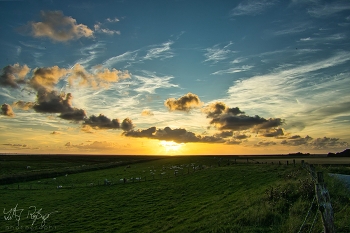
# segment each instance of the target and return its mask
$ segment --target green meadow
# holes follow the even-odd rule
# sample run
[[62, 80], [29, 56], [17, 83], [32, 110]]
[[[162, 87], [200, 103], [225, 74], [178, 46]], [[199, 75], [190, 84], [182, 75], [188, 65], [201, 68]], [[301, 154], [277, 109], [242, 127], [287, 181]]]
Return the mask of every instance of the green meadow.
[[[21, 176], [19, 180], [8, 180], [0, 186], [0, 206], [2, 210], [0, 221], [0, 232], [153, 232], [306, 232], [322, 232], [323, 227], [319, 211], [314, 200], [314, 185], [309, 174], [298, 163], [294, 166], [291, 158], [287, 166], [286, 159], [280, 164], [239, 157], [216, 157], [212, 156], [182, 157], [151, 157], [71, 156], [65, 157], [55, 156], [19, 158], [1, 156], [1, 178]], [[325, 175], [326, 184], [329, 190], [334, 211], [336, 232], [350, 232], [350, 194], [343, 184], [335, 178]], [[317, 166], [316, 169], [326, 174], [335, 167]], [[29, 181], [22, 178], [34, 174]], [[341, 169], [349, 169], [345, 165]]]

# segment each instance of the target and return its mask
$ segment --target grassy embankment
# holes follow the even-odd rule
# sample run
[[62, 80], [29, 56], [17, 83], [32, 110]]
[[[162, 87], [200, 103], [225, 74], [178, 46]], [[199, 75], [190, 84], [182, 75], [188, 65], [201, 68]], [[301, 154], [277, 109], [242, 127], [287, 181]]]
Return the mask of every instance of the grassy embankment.
[[[128, 169], [124, 166], [63, 176], [52, 178], [0, 186], [0, 208], [9, 210], [18, 204], [18, 209], [24, 209], [19, 222], [2, 218], [0, 222], [1, 232], [13, 232], [17, 224], [24, 229], [32, 224], [33, 220], [27, 217], [27, 212], [34, 209], [29, 206], [36, 206], [44, 214], [53, 212], [45, 222], [46, 230], [54, 232], [95, 232], [99, 231], [114, 232], [297, 232], [302, 224], [313, 199], [314, 189], [309, 176], [300, 166], [269, 164], [245, 164], [243, 159], [234, 164], [232, 158], [229, 165], [227, 158], [221, 160], [219, 167], [219, 157], [176, 157], [133, 164]], [[350, 232], [350, 205], [349, 192], [345, 190], [341, 184], [332, 178], [326, 177], [334, 208], [337, 232]], [[319, 232], [323, 229], [319, 215], [312, 232]], [[307, 233], [312, 223], [313, 214], [302, 229]], [[33, 225], [38, 228], [43, 221], [39, 218]], [[105, 178], [113, 184], [108, 186], [103, 185]], [[128, 183], [119, 182], [123, 178], [129, 179]], [[136, 177], [142, 177], [141, 181], [132, 180]], [[316, 205], [311, 210], [316, 213]], [[57, 189], [58, 184], [63, 188]], [[192, 167], [197, 167], [196, 172]], [[176, 169], [178, 174], [174, 175]]]

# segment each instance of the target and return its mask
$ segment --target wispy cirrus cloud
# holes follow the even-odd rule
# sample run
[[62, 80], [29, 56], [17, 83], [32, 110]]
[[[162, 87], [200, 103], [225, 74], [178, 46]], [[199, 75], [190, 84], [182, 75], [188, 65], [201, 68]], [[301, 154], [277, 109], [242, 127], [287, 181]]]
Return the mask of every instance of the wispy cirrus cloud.
[[262, 1], [254, 0], [245, 0], [237, 5], [234, 9], [231, 10], [231, 16], [251, 15], [258, 15], [262, 13], [277, 3], [277, 1], [273, 0], [260, 0]]
[[332, 2], [328, 4], [326, 4], [318, 5], [308, 10], [308, 12], [311, 16], [319, 18], [332, 16], [333, 15], [346, 10], [350, 10], [350, 3], [347, 1], [338, 1], [336, 2]]
[[150, 72], [144, 71], [145, 76], [137, 75], [132, 76], [137, 79], [139, 81], [137, 85], [140, 87], [135, 88], [134, 91], [141, 93], [147, 92], [146, 93], [154, 94], [156, 89], [163, 88], [178, 88], [179, 86], [175, 84], [170, 83], [170, 81], [175, 77], [170, 76], [166, 76], [162, 77], [158, 76], [155, 74]]
[[209, 62], [216, 63], [227, 59], [235, 52], [227, 48], [233, 44], [231, 41], [230, 43], [226, 45], [222, 48], [221, 49], [219, 44], [215, 45], [212, 47], [205, 49], [206, 53], [203, 55], [207, 58], [203, 61], [205, 62]]
[[253, 68], [255, 66], [244, 65], [240, 67], [233, 67], [228, 69], [217, 71], [213, 73], [212, 74], [212, 75], [216, 75], [229, 74], [238, 73], [242, 72], [247, 71]]
[[167, 41], [169, 42], [162, 43], [161, 45], [157, 45], [151, 46], [155, 48], [152, 48], [148, 50], [146, 55], [142, 58], [145, 60], [150, 60], [159, 58], [162, 59], [172, 58], [174, 55], [172, 51], [171, 50], [171, 45], [175, 42], [171, 41]]
[[[310, 76], [316, 75], [316, 72], [342, 65], [350, 61], [350, 52], [340, 52], [326, 59], [304, 65], [290, 66], [283, 69], [277, 69], [270, 73], [263, 75], [256, 76], [240, 81], [236, 81], [234, 85], [229, 88], [228, 93], [232, 102], [241, 106], [247, 106], [246, 108], [257, 110], [260, 112], [267, 113], [274, 115], [278, 114], [283, 117], [292, 118], [298, 113], [309, 111], [317, 103], [318, 107], [321, 103], [325, 103], [332, 101], [335, 103], [339, 102], [341, 98], [348, 95], [342, 87], [345, 85], [346, 79], [342, 76], [337, 79], [331, 78], [319, 81], [318, 83], [309, 81]], [[326, 90], [331, 91], [338, 88], [337, 97], [331, 100], [324, 94]], [[288, 105], [288, 110], [284, 107]], [[229, 100], [225, 102], [232, 103]]]

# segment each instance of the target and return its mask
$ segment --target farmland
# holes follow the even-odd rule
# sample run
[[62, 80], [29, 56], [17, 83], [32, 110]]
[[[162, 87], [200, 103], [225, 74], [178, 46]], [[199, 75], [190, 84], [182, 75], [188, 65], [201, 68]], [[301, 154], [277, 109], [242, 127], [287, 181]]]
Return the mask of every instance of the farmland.
[[[303, 232], [322, 232], [322, 222], [319, 215], [314, 218], [318, 207], [313, 203], [314, 186], [307, 171], [301, 167], [299, 158], [259, 157], [228, 157], [210, 156], [166, 157], [60, 156], [56, 156], [13, 156], [1, 156], [1, 177], [5, 182], [0, 185], [1, 207], [4, 217], [0, 219], [0, 232], [21, 232], [39, 230], [53, 232], [95, 232], [99, 231], [110, 232], [298, 232], [299, 228]], [[350, 232], [350, 196], [344, 185], [333, 177], [324, 176], [331, 196], [337, 232]], [[315, 168], [327, 174], [332, 169], [348, 169], [350, 163], [344, 158], [331, 166], [327, 158], [313, 158], [314, 164], [323, 164]], [[36, 173], [33, 179], [16, 181], [16, 176], [24, 177]], [[313, 215], [304, 222], [308, 209]], [[5, 180], [10, 175], [13, 179]], [[296, 160], [295, 167], [292, 159]]]

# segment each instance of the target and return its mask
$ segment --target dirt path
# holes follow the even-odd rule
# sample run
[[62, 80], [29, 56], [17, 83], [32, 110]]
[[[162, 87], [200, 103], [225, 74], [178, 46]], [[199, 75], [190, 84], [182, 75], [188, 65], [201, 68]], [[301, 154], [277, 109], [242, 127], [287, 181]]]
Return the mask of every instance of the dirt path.
[[344, 182], [346, 187], [350, 190], [350, 175], [336, 174], [331, 173], [328, 175], [333, 176], [335, 176], [336, 177], [343, 182]]

